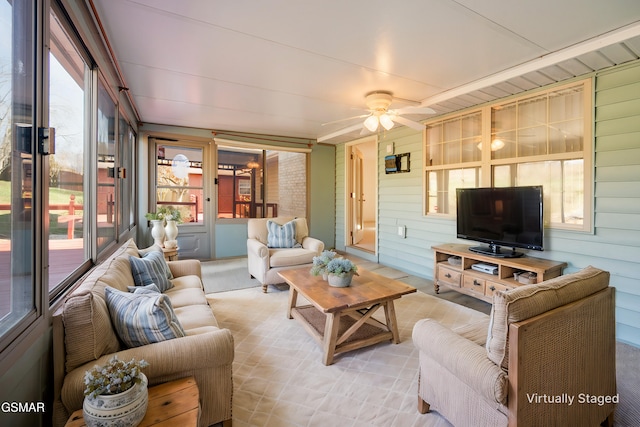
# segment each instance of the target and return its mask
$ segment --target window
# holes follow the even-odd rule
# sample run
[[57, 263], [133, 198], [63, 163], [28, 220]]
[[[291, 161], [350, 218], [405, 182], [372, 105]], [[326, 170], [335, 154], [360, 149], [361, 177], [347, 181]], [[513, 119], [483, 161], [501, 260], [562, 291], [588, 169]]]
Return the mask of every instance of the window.
[[34, 35], [32, 1], [0, 2], [0, 57], [0, 272], [0, 336], [4, 337], [13, 332], [19, 332], [40, 313], [36, 298], [33, 267], [34, 263], [34, 218], [32, 211], [34, 193], [38, 191], [35, 181], [32, 145], [34, 82], [33, 66], [34, 48], [31, 42]]
[[218, 218], [264, 218], [280, 216], [297, 216], [306, 217], [307, 202], [306, 191], [307, 183], [306, 153], [281, 150], [250, 148], [230, 146], [218, 146]]
[[202, 222], [203, 218], [203, 149], [169, 145], [156, 144], [157, 156], [156, 179], [157, 190], [156, 195], [156, 210], [169, 209], [178, 209], [181, 214], [181, 222], [186, 223]]
[[433, 123], [428, 126], [426, 135], [427, 147], [427, 181], [428, 195], [427, 212], [434, 213], [450, 214], [455, 213], [455, 188], [478, 187], [480, 183], [481, 149], [482, 133], [481, 112], [476, 112]]
[[98, 84], [97, 149], [97, 205], [96, 215], [98, 252], [106, 248], [110, 243], [114, 242], [116, 237], [115, 222], [115, 154], [116, 138], [115, 134], [116, 114], [116, 106], [114, 102], [101, 79]]
[[[590, 229], [590, 215], [589, 192], [591, 180], [591, 116], [591, 80], [586, 80], [485, 107], [480, 111], [429, 124], [427, 128], [425, 173], [427, 196], [426, 213], [454, 214], [455, 210], [455, 187], [480, 187], [483, 176], [492, 186], [511, 186], [542, 185], [544, 190], [545, 222], [550, 227], [584, 230]], [[481, 126], [488, 117], [491, 125]]]
[[88, 259], [90, 243], [88, 239], [86, 211], [87, 191], [88, 180], [84, 170], [88, 156], [86, 148], [88, 135], [85, 117], [90, 107], [90, 94], [91, 70], [73, 45], [53, 10], [50, 15], [51, 41], [49, 83], [49, 124], [56, 129], [56, 153], [48, 156], [49, 166], [48, 212], [49, 218], [48, 254], [49, 258], [48, 280], [50, 294], [55, 295], [66, 279]]
[[135, 184], [136, 171], [135, 168], [136, 162], [135, 149], [135, 134], [133, 130], [126, 120], [121, 116], [119, 122], [118, 137], [118, 160], [120, 167], [117, 173], [119, 180], [120, 207], [118, 216], [119, 232], [121, 235], [131, 229], [136, 223], [135, 217], [137, 196]]

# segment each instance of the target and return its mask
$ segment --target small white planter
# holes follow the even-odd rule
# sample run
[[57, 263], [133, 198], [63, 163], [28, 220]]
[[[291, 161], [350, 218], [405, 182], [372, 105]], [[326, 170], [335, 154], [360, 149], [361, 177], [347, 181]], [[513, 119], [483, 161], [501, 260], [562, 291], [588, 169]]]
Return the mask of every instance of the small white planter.
[[352, 280], [353, 274], [354, 273], [350, 273], [343, 276], [339, 276], [331, 274], [328, 274], [328, 282], [330, 286], [337, 287], [346, 287], [350, 286]]

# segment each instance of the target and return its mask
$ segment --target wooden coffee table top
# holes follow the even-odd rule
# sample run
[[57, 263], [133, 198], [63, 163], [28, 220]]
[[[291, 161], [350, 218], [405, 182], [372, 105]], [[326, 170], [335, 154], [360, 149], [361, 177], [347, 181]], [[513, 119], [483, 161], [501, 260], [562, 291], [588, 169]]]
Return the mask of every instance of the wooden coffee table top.
[[291, 286], [307, 299], [319, 310], [325, 313], [331, 313], [354, 307], [371, 305], [377, 302], [381, 302], [399, 298], [403, 295], [416, 292], [415, 288], [403, 283], [360, 268], [358, 276], [354, 276], [351, 285], [345, 288], [332, 287], [320, 276], [311, 276], [308, 267], [302, 268], [280, 271], [279, 275]]

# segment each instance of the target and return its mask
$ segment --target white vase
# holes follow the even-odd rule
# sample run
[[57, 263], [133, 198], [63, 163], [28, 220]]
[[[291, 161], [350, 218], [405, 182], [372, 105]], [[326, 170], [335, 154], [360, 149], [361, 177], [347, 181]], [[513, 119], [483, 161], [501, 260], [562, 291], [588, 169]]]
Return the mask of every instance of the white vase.
[[152, 225], [151, 234], [154, 240], [154, 244], [158, 245], [162, 248], [165, 238], [165, 230], [163, 224], [163, 220], [151, 220]]
[[171, 241], [175, 241], [177, 238], [179, 231], [177, 226], [177, 222], [174, 220], [168, 220], [166, 225], [165, 228], [165, 232], [166, 240]]
[[346, 287], [350, 286], [353, 277], [353, 273], [349, 273], [343, 276], [340, 276], [332, 274], [328, 274], [328, 282], [330, 286], [335, 287]]
[[131, 388], [121, 393], [113, 395], [99, 395], [94, 398], [86, 396], [83, 403], [83, 415], [85, 423], [88, 427], [124, 426], [131, 427], [137, 426], [143, 419], [147, 409], [148, 403], [148, 390], [147, 386], [148, 382], [145, 375], [141, 373], [142, 377], [142, 381], [136, 384]]

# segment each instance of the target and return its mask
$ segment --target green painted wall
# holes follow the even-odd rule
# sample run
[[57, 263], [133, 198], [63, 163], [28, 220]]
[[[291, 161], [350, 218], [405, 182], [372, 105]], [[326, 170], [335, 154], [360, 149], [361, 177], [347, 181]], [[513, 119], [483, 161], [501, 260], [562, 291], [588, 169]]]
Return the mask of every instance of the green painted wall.
[[[530, 254], [536, 257], [565, 261], [569, 264], [564, 273], [570, 273], [591, 265], [611, 272], [611, 285], [616, 287], [617, 339], [640, 347], [640, 281], [638, 265], [640, 258], [640, 62], [598, 74], [595, 78], [595, 104], [594, 229], [593, 233], [547, 230], [545, 245], [548, 250]], [[433, 279], [433, 258], [431, 247], [436, 244], [455, 241], [455, 220], [423, 216], [422, 135], [405, 128], [384, 134], [379, 144], [378, 169], [378, 213], [379, 263], [419, 276]], [[345, 232], [344, 224], [345, 218], [345, 144], [339, 144], [336, 155], [336, 240], [338, 249], [344, 250]], [[411, 152], [411, 173], [386, 175], [384, 169], [385, 146], [394, 141], [396, 153]], [[405, 239], [395, 233], [399, 224], [408, 227]]]

